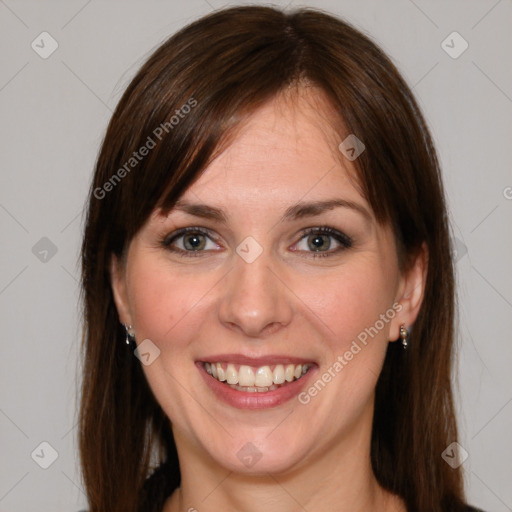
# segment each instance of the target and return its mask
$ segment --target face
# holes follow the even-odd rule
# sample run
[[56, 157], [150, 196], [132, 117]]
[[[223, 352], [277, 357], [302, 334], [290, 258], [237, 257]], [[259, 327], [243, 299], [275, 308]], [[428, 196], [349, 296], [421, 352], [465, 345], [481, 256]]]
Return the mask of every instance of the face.
[[374, 391], [389, 341], [398, 339], [400, 323], [412, 324], [419, 308], [422, 290], [422, 268], [419, 264], [406, 274], [400, 273], [392, 229], [378, 224], [367, 201], [360, 195], [352, 163], [335, 153], [343, 138], [334, 134], [325, 119], [321, 97], [311, 92], [295, 99], [295, 107], [277, 98], [254, 113], [232, 143], [182, 196], [178, 206], [165, 216], [157, 209], [131, 242], [124, 264], [114, 260], [112, 271], [114, 294], [121, 321], [133, 326], [138, 344], [143, 342], [151, 354], [161, 353], [143, 368], [154, 394], [171, 421], [180, 456], [206, 461], [211, 466], [245, 473], [286, 472], [318, 460], [339, 462], [354, 447], [366, 445], [371, 431]]

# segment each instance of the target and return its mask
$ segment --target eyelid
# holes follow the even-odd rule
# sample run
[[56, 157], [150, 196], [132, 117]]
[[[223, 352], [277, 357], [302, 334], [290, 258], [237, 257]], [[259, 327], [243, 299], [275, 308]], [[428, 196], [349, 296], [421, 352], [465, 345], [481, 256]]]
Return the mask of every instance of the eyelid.
[[337, 248], [324, 251], [312, 251], [294, 250], [298, 253], [305, 253], [301, 257], [309, 258], [330, 257], [335, 256], [344, 251], [351, 248], [354, 242], [351, 237], [340, 231], [329, 226], [320, 226], [307, 228], [301, 231], [301, 238], [293, 245], [296, 245], [303, 241], [306, 237], [316, 234], [317, 235], [326, 235], [329, 237], [334, 238], [339, 245]]
[[315, 234], [323, 234], [331, 236], [337, 240], [344, 245], [351, 246], [353, 243], [353, 239], [349, 235], [329, 226], [317, 226], [315, 227], [305, 228], [302, 232], [301, 239], [308, 235]]
[[[296, 245], [301, 242], [304, 238], [313, 234], [326, 235], [335, 239], [341, 246], [334, 250], [322, 251], [293, 251], [298, 253], [303, 252], [309, 255], [305, 257], [322, 257], [334, 255], [353, 246], [353, 239], [349, 236], [342, 232], [329, 226], [324, 225], [306, 228], [300, 231], [300, 237], [298, 241], [293, 244]], [[173, 252], [187, 256], [199, 256], [210, 253], [212, 250], [188, 251], [178, 248], [171, 248], [171, 244], [177, 239], [189, 233], [199, 233], [209, 238], [210, 240], [219, 245], [218, 240], [213, 231], [207, 228], [195, 226], [190, 226], [181, 228], [166, 236], [161, 241], [161, 245]]]
[[200, 233], [204, 235], [209, 237], [213, 241], [218, 243], [215, 236], [214, 236], [212, 231], [207, 228], [198, 227], [192, 226], [181, 228], [164, 237], [162, 241], [162, 245], [168, 246], [176, 239], [185, 234], [189, 232], [196, 233]]

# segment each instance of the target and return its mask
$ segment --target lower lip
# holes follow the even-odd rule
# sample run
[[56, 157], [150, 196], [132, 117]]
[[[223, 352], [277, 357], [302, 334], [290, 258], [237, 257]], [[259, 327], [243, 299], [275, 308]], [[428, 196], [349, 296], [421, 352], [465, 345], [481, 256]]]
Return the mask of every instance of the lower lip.
[[245, 392], [234, 389], [228, 385], [219, 381], [207, 373], [203, 363], [195, 362], [206, 383], [216, 396], [233, 407], [241, 409], [263, 409], [276, 407], [290, 400], [299, 394], [317, 368], [313, 365], [304, 376], [299, 379], [271, 391], [263, 392]]

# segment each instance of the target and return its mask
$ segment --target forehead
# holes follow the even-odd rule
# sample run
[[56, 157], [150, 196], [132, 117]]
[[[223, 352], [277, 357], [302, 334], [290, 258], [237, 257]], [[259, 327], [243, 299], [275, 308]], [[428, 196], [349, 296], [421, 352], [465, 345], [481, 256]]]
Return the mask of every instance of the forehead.
[[307, 90], [298, 94], [277, 96], [250, 115], [237, 131], [225, 149], [206, 169], [196, 182], [183, 194], [183, 198], [194, 200], [211, 200], [213, 195], [219, 202], [228, 206], [243, 202], [248, 206], [252, 204], [286, 205], [297, 202], [306, 196], [310, 200], [318, 199], [336, 195], [366, 203], [360, 192], [355, 167], [341, 155], [338, 146], [344, 136], [337, 127], [331, 108], [323, 96], [314, 90]]

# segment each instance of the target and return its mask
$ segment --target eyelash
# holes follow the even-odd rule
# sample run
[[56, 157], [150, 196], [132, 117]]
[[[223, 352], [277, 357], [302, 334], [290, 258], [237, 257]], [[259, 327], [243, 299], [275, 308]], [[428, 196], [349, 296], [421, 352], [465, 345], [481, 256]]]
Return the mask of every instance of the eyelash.
[[[324, 251], [304, 251], [310, 253], [312, 258], [328, 257], [347, 249], [351, 248], [353, 244], [352, 238], [345, 234], [337, 230], [327, 226], [319, 226], [321, 227], [308, 228], [303, 231], [299, 241], [311, 235], [327, 235], [335, 239], [341, 246], [334, 250]], [[179, 230], [172, 234], [167, 236], [161, 240], [161, 246], [172, 252], [184, 257], [200, 257], [207, 251], [186, 251], [172, 246], [172, 243], [188, 233], [195, 233], [203, 235], [215, 241], [214, 237], [210, 231], [206, 229], [197, 227], [186, 227]]]

